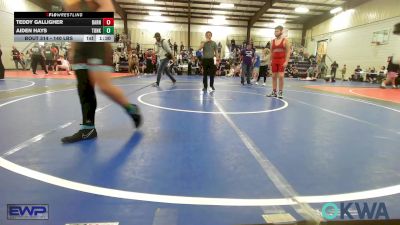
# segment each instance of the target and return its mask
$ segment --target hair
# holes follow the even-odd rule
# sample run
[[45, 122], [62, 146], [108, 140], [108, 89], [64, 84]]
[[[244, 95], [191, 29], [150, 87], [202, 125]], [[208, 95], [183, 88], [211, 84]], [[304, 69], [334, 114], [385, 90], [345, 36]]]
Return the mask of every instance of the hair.
[[206, 31], [206, 33], [204, 34], [206, 34], [210, 33], [212, 36], [212, 32], [210, 31]]
[[282, 26], [278, 25], [280, 26], [275, 27], [275, 30], [279, 30], [282, 31], [283, 30], [283, 26]]

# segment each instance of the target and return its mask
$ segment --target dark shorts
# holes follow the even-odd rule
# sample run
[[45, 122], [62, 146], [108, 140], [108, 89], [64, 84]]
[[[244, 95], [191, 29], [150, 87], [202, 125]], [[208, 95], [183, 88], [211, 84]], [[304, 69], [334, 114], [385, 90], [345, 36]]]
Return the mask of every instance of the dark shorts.
[[72, 66], [73, 70], [85, 69], [93, 71], [107, 71], [111, 72], [114, 71], [112, 67], [112, 49], [110, 43], [74, 43], [73, 47], [74, 51], [74, 54]]

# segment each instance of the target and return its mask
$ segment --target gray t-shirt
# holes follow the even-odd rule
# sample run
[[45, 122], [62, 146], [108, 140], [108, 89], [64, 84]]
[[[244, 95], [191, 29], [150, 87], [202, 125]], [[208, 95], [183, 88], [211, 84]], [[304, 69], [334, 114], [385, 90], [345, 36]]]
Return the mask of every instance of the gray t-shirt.
[[206, 59], [214, 58], [214, 51], [217, 51], [217, 46], [216, 42], [212, 41], [208, 41], [210, 42], [206, 42], [204, 43], [203, 52], [203, 58], [208, 58]]

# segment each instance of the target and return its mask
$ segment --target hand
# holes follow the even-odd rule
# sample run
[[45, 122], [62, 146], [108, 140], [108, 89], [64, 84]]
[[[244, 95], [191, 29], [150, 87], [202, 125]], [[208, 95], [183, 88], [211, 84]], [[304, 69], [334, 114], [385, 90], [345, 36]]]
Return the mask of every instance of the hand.
[[287, 67], [288, 63], [286, 60], [283, 65], [283, 67]]

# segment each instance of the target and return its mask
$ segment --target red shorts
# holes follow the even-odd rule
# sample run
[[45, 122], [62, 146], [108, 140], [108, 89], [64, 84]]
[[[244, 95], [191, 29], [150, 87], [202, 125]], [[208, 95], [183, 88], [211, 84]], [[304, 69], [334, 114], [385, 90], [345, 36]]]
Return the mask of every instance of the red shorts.
[[283, 65], [285, 63], [283, 62], [272, 62], [271, 65], [271, 69], [272, 73], [283, 73], [285, 69]]

